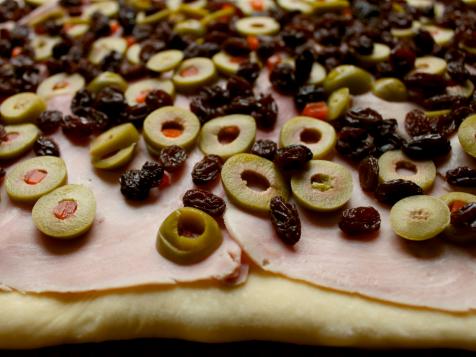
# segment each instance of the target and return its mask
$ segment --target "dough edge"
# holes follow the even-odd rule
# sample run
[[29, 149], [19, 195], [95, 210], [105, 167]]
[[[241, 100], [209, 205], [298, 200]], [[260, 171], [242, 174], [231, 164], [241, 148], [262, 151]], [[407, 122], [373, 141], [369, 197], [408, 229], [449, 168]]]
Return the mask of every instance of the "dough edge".
[[373, 347], [449, 347], [469, 349], [476, 349], [476, 313], [459, 314], [406, 307], [386, 303], [355, 295], [327, 290], [253, 269], [246, 284], [235, 287], [220, 287], [216, 285], [197, 284], [172, 287], [145, 287], [116, 291], [69, 295], [25, 294], [17, 292], [0, 292], [0, 348], [10, 349], [33, 348], [60, 344], [138, 338], [175, 338], [207, 342], [222, 342], [246, 340], [266, 340], [315, 345]]

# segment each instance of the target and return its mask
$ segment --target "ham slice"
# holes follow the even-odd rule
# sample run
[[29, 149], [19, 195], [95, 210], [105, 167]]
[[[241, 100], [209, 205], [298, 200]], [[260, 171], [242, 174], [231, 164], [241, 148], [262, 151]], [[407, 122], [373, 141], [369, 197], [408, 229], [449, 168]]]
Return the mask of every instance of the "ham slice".
[[[363, 192], [360, 187], [356, 168], [335, 155], [331, 160], [343, 164], [352, 170], [354, 186], [352, 198], [346, 207], [373, 206], [379, 210], [382, 220], [380, 232], [366, 237], [349, 239], [338, 228], [339, 213], [324, 214], [300, 210], [302, 226], [302, 239], [292, 248], [285, 246], [277, 237], [267, 217], [259, 217], [248, 213], [228, 203], [225, 219], [226, 227], [251, 259], [264, 270], [320, 286], [401, 304], [455, 311], [464, 311], [476, 309], [476, 247], [460, 247], [449, 244], [438, 238], [423, 242], [411, 242], [394, 235], [389, 223], [389, 208], [381, 205], [369, 194]], [[452, 190], [442, 178], [447, 169], [463, 165], [475, 168], [475, 161], [463, 152], [455, 135], [452, 139], [452, 156], [445, 162], [438, 163], [438, 176], [430, 195], [439, 196]], [[397, 118], [402, 132], [404, 115], [414, 107], [410, 104], [386, 102], [368, 94], [354, 98], [354, 106], [370, 107], [378, 111], [386, 118]], [[290, 98], [274, 94], [280, 109], [279, 121], [272, 132], [259, 134], [263, 137], [277, 140], [280, 128], [284, 122], [297, 114]], [[264, 79], [261, 83], [262, 91], [266, 86]]]
[[[97, 215], [92, 230], [82, 238], [70, 241], [60, 241], [49, 238], [39, 233], [32, 222], [30, 207], [22, 207], [12, 203], [2, 188], [0, 206], [0, 283], [4, 288], [34, 292], [77, 292], [109, 289], [151, 284], [171, 284], [204, 280], [231, 280], [236, 278], [243, 282], [248, 270], [241, 265], [241, 250], [223, 228], [224, 239], [221, 246], [209, 257], [200, 263], [189, 266], [176, 265], [158, 254], [155, 245], [158, 228], [167, 215], [182, 205], [181, 199], [184, 192], [193, 187], [190, 174], [192, 166], [203, 156], [197, 148], [191, 152], [184, 169], [171, 177], [172, 185], [162, 190], [152, 190], [150, 198], [144, 202], [127, 202], [120, 193], [118, 181], [120, 172], [95, 171], [91, 164], [87, 145], [74, 145], [61, 132], [54, 136], [68, 169], [69, 183], [83, 184], [91, 188], [97, 200]], [[142, 140], [135, 158], [128, 168], [140, 168], [143, 163], [151, 159]], [[69, 112], [70, 96], [54, 97], [49, 104], [49, 108]], [[176, 102], [187, 108], [187, 101], [183, 97]]]

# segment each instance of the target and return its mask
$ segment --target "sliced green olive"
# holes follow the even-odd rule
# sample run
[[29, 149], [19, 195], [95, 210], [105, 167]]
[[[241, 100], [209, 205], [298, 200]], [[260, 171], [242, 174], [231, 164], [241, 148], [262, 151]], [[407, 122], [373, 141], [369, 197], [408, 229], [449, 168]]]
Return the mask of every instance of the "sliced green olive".
[[461, 145], [464, 151], [469, 155], [476, 158], [476, 113], [466, 118], [461, 124], [458, 130], [458, 138]]
[[120, 89], [121, 91], [125, 91], [127, 89], [128, 85], [127, 81], [123, 77], [116, 73], [107, 71], [108, 72], [103, 72], [97, 76], [88, 84], [87, 89], [92, 92], [95, 93], [99, 92], [102, 89], [106, 87], [114, 87]]
[[35, 27], [40, 24], [48, 20], [52, 19], [61, 18], [65, 16], [66, 15], [64, 10], [60, 6], [56, 6], [54, 7], [45, 11], [40, 12], [33, 16], [30, 16], [28, 23], [31, 27]]
[[331, 121], [335, 120], [343, 116], [350, 106], [352, 101], [352, 96], [351, 98], [350, 92], [348, 88], [344, 87], [339, 89], [332, 92], [328, 99], [328, 120]]
[[195, 90], [197, 88], [210, 83], [216, 78], [216, 70], [213, 61], [204, 57], [196, 57], [185, 60], [181, 63], [173, 77], [172, 80], [178, 90], [186, 92]]
[[[469, 203], [476, 202], [476, 195], [464, 192], [450, 192], [440, 197], [441, 200], [443, 200], [450, 210], [452, 212], [457, 211], [465, 205]], [[467, 228], [463, 228], [459, 227], [449, 224], [445, 229], [443, 233], [444, 237], [453, 242], [458, 243], [471, 243], [475, 241], [476, 237], [473, 230]]]
[[175, 89], [174, 85], [171, 80], [165, 79], [145, 79], [136, 82], [130, 85], [125, 92], [125, 96], [127, 103], [131, 106], [138, 104], [138, 99], [143, 98], [149, 92], [158, 89], [162, 90], [166, 92], [173, 97], [175, 94]]
[[84, 78], [80, 75], [75, 73], [75, 74], [70, 75], [66, 73], [59, 73], [47, 78], [41, 82], [37, 89], [37, 94], [45, 100], [52, 98], [53, 96], [62, 95], [71, 95], [75, 93], [79, 90], [83, 88], [85, 84]]
[[31, 203], [36, 201], [42, 196], [65, 184], [67, 180], [67, 172], [65, 163], [61, 158], [49, 156], [39, 156], [23, 161], [17, 164], [7, 173], [5, 183], [6, 190], [11, 200], [21, 202]]
[[144, 138], [148, 145], [156, 149], [160, 149], [167, 146], [177, 145], [187, 149], [193, 145], [199, 133], [200, 127], [200, 123], [197, 117], [190, 111], [179, 107], [171, 106], [167, 106], [156, 110], [147, 116], [144, 122], [144, 128], [143, 132]]
[[449, 114], [452, 111], [449, 109], [444, 109], [444, 110], [426, 111], [425, 110], [425, 115], [430, 118], [435, 118], [440, 116]]
[[275, 4], [273, 0], [264, 0], [260, 3], [262, 4], [261, 9], [257, 11], [253, 6], [253, 1], [247, 0], [238, 0], [237, 5], [244, 14], [249, 16], [259, 12], [268, 11], [275, 8]]
[[136, 128], [130, 123], [126, 123], [110, 129], [97, 137], [93, 140], [90, 146], [90, 153], [93, 165], [97, 168], [104, 169], [114, 169], [124, 165], [132, 158], [136, 144], [139, 140], [140, 136]]
[[454, 37], [454, 32], [453, 30], [432, 25], [426, 25], [422, 27], [422, 29], [428, 31], [432, 36], [436, 44], [440, 46], [445, 46], [449, 45], [452, 41]]
[[34, 206], [32, 212], [33, 221], [38, 230], [51, 237], [61, 239], [70, 239], [75, 238], [84, 234], [90, 229], [94, 222], [96, 211], [96, 201], [93, 192], [88, 188], [82, 185], [71, 184], [60, 187], [53, 191], [41, 197]]
[[174, 49], [169, 50], [165, 50], [158, 53], [152, 56], [147, 62], [146, 67], [151, 70], [157, 72], [166, 72], [171, 70], [177, 67], [183, 59], [184, 55], [182, 51]]
[[439, 75], [443, 75], [446, 71], [447, 65], [446, 61], [438, 57], [432, 56], [427, 56], [423, 57], [420, 57], [415, 60], [415, 71], [418, 72]]
[[469, 53], [473, 55], [476, 55], [476, 47], [469, 46], [463, 43], [460, 43], [459, 46], [460, 48]]
[[301, 12], [305, 14], [309, 14], [313, 12], [313, 8], [309, 1], [303, 0], [278, 0], [277, 2], [280, 7], [285, 10], [289, 12], [293, 12], [296, 11]]
[[324, 12], [331, 11], [336, 11], [344, 9], [349, 7], [350, 5], [348, 1], [346, 0], [322, 0], [318, 1], [310, 2], [310, 3], [314, 10], [314, 12], [319, 14]]
[[183, 35], [195, 36], [196, 37], [202, 36], [206, 33], [206, 29], [204, 25], [198, 20], [192, 19], [186, 19], [188, 20], [181, 21], [176, 24], [174, 28], [174, 32]]
[[351, 94], [361, 94], [369, 91], [371, 88], [373, 80], [372, 76], [364, 70], [358, 67], [351, 65], [342, 65], [333, 69], [327, 76], [323, 83], [324, 88], [326, 92], [331, 93], [336, 90], [343, 87], [347, 87]]
[[157, 237], [157, 249], [160, 254], [167, 259], [182, 265], [187, 265], [197, 263], [205, 259], [218, 249], [222, 242], [223, 238], [221, 230], [215, 219], [206, 213], [197, 209], [189, 207], [185, 207], [172, 212], [164, 221], [161, 225]]
[[390, 55], [391, 50], [390, 47], [384, 44], [379, 43], [375, 43], [373, 49], [372, 53], [368, 55], [359, 55], [357, 56], [359, 60], [365, 63], [373, 63], [371, 64], [387, 61]]
[[452, 96], [461, 96], [467, 98], [471, 97], [473, 94], [475, 89], [474, 85], [471, 80], [467, 80], [463, 83], [465, 84], [460, 84], [452, 86], [448, 86], [446, 89], [446, 93]]
[[252, 17], [247, 17], [239, 19], [235, 24], [238, 32], [243, 35], [251, 35], [255, 36], [266, 35], [272, 35], [278, 32], [280, 28], [279, 24], [274, 18], [265, 16], [254, 16]]
[[92, 16], [95, 12], [98, 12], [104, 15], [109, 17], [113, 17], [117, 15], [119, 11], [119, 6], [118, 2], [114, 1], [101, 1], [99, 2], [93, 3], [86, 6], [85, 7], [83, 11], [83, 17], [87, 17], [88, 18]]
[[67, 35], [73, 38], [77, 38], [81, 37], [86, 34], [89, 30], [90, 27], [89, 24], [72, 24], [72, 25], [68, 27], [65, 31]]
[[372, 86], [372, 93], [376, 96], [387, 101], [398, 102], [407, 100], [407, 96], [408, 96], [406, 87], [403, 82], [396, 78], [382, 78], [375, 81]]
[[221, 18], [232, 16], [235, 12], [235, 7], [225, 7], [221, 9], [213, 12], [204, 17], [200, 20], [203, 25], [206, 26], [220, 19]]
[[46, 110], [46, 104], [42, 98], [35, 93], [27, 92], [22, 92], [9, 97], [0, 105], [0, 115], [3, 122], [7, 124], [17, 124], [36, 120], [42, 112]]
[[291, 186], [294, 197], [300, 205], [309, 209], [317, 211], [333, 211], [343, 206], [350, 200], [353, 189], [352, 175], [348, 169], [341, 165], [330, 161], [320, 160], [313, 160], [308, 163], [305, 171], [294, 174], [291, 180]]
[[128, 49], [126, 53], [126, 57], [129, 62], [133, 64], [139, 64], [141, 63], [140, 56], [141, 48], [140, 44], [136, 43], [131, 46]]
[[17, 157], [30, 150], [38, 137], [41, 131], [33, 124], [27, 123], [29, 124], [9, 125], [4, 127], [7, 134], [7, 140], [0, 143], [0, 160], [5, 159], [11, 159]]
[[199, 141], [200, 149], [206, 154], [214, 154], [226, 159], [231, 156], [238, 153], [249, 151], [254, 142], [256, 134], [256, 124], [254, 118], [248, 115], [234, 114], [215, 118], [205, 123], [201, 130]]
[[310, 76], [309, 74], [308, 84], [312, 84], [319, 85], [323, 83], [326, 77], [327, 73], [326, 69], [320, 64], [316, 62], [314, 62], [311, 71]]
[[215, 65], [220, 72], [226, 75], [235, 75], [239, 68], [241, 63], [247, 59], [246, 57], [235, 57], [231, 56], [225, 52], [221, 51], [214, 55], [212, 59]]
[[199, 0], [192, 3], [183, 3], [179, 5], [177, 9], [177, 13], [185, 15], [187, 17], [198, 18], [202, 18], [208, 15], [209, 11], [203, 7], [207, 6], [206, 5], [206, 0]]
[[39, 61], [43, 61], [51, 57], [53, 47], [61, 41], [61, 37], [52, 37], [44, 35], [38, 35], [33, 38], [31, 42], [31, 46], [33, 47], [35, 58], [35, 60]]
[[94, 42], [89, 53], [89, 61], [97, 65], [101, 63], [103, 59], [113, 51], [117, 52], [121, 55], [124, 55], [127, 49], [127, 42], [124, 38], [118, 37], [109, 36], [100, 38]]
[[221, 170], [221, 177], [224, 188], [228, 198], [235, 204], [247, 210], [264, 213], [268, 212], [271, 199], [276, 196], [281, 196], [287, 200], [289, 192], [286, 182], [276, 167], [273, 162], [255, 155], [245, 153], [241, 153], [233, 156], [226, 161]]
[[163, 20], [173, 13], [168, 9], [163, 9], [153, 14], [146, 16], [138, 16], [136, 22], [137, 20], [137, 24], [141, 25], [152, 24], [159, 22]]
[[283, 124], [280, 134], [280, 145], [284, 147], [297, 144], [301, 144], [307, 146], [312, 151], [314, 159], [325, 157], [334, 147], [336, 143], [336, 133], [333, 126], [321, 120], [317, 120], [313, 118], [304, 116], [296, 116]]

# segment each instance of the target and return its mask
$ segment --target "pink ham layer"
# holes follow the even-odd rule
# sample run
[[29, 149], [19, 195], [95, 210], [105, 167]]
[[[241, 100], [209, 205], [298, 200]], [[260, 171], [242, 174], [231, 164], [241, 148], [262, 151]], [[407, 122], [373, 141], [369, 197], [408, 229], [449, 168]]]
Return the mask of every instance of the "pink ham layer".
[[[354, 238], [346, 237], [338, 228], [339, 213], [326, 214], [300, 210], [302, 226], [302, 239], [292, 248], [285, 247], [277, 237], [268, 218], [252, 215], [228, 203], [225, 219], [226, 227], [253, 261], [265, 270], [320, 286], [402, 304], [456, 311], [476, 310], [476, 248], [459, 247], [446, 243], [438, 238], [423, 242], [411, 242], [394, 235], [389, 223], [389, 208], [379, 204], [372, 196], [361, 191], [356, 168], [336, 156], [328, 159], [346, 166], [352, 170], [354, 188], [352, 198], [346, 207], [373, 206], [379, 210], [382, 220], [380, 232], [369, 236]], [[475, 167], [475, 161], [463, 152], [455, 135], [452, 139], [452, 153], [449, 160], [438, 165], [438, 176], [430, 195], [439, 196], [452, 190], [441, 177], [447, 169], [463, 165]], [[378, 111], [386, 118], [397, 118], [402, 132], [404, 115], [413, 108], [409, 103], [391, 103], [380, 100], [371, 94], [354, 98], [354, 106], [370, 107]], [[279, 121], [273, 132], [258, 136], [277, 140], [280, 128], [284, 122], [297, 114], [291, 99], [275, 94], [280, 110]], [[262, 85], [265, 89], [265, 80]]]
[[[37, 231], [31, 219], [31, 207], [20, 207], [9, 200], [3, 188], [1, 192], [0, 217], [0, 283], [5, 288], [35, 292], [76, 292], [108, 289], [150, 284], [170, 284], [212, 279], [226, 280], [246, 277], [246, 269], [242, 269], [240, 248], [223, 229], [224, 240], [221, 246], [208, 258], [200, 263], [189, 266], [176, 265], [159, 255], [155, 245], [158, 228], [167, 215], [182, 205], [181, 199], [184, 192], [193, 187], [190, 174], [192, 166], [203, 156], [196, 148], [190, 155], [182, 172], [172, 176], [172, 184], [162, 191], [152, 190], [150, 199], [140, 203], [127, 202], [120, 193], [118, 181], [119, 172], [95, 171], [91, 164], [87, 145], [74, 145], [61, 134], [54, 135], [68, 169], [69, 183], [83, 184], [91, 188], [97, 200], [97, 215], [92, 230], [84, 237], [69, 241], [60, 241], [46, 237]], [[50, 108], [69, 112], [70, 96], [55, 97], [49, 104]], [[139, 168], [150, 157], [141, 141], [137, 155], [128, 168]], [[179, 105], [188, 108], [188, 103], [182, 100]], [[219, 193], [224, 193], [218, 188]]]

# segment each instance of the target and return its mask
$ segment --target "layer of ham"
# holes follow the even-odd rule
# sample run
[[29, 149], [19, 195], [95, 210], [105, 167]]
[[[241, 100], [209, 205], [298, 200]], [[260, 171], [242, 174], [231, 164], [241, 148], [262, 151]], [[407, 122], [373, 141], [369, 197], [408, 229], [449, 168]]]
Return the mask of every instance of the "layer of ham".
[[[241, 267], [241, 250], [223, 228], [224, 241], [217, 251], [201, 263], [189, 266], [180, 266], [170, 262], [158, 254], [155, 245], [158, 228], [167, 215], [182, 205], [181, 199], [184, 192], [193, 186], [190, 173], [194, 163], [201, 159], [202, 155], [197, 148], [190, 155], [183, 170], [171, 177], [171, 185], [160, 191], [154, 189], [146, 202], [127, 202], [120, 193], [118, 181], [120, 172], [95, 171], [91, 165], [87, 144], [73, 144], [60, 133], [54, 136], [68, 169], [69, 183], [83, 184], [91, 188], [97, 200], [97, 215], [92, 230], [84, 237], [70, 241], [59, 241], [44, 236], [37, 231], [31, 219], [31, 207], [22, 207], [12, 203], [2, 187], [0, 206], [0, 283], [4, 288], [36, 292], [76, 292], [108, 289], [150, 284], [170, 284], [212, 279], [227, 280], [246, 276], [246, 270]], [[53, 98], [49, 103], [49, 108], [68, 112], [71, 98], [67, 96]], [[141, 141], [136, 157], [127, 168], [139, 168], [150, 157]], [[188, 108], [188, 104], [182, 97], [177, 104]], [[218, 185], [215, 190], [223, 194]]]
[[[268, 218], [255, 216], [229, 204], [225, 216], [225, 223], [230, 233], [239, 243], [252, 260], [265, 270], [313, 284], [397, 303], [456, 311], [476, 310], [476, 248], [453, 246], [438, 238], [423, 242], [411, 242], [400, 238], [394, 234], [389, 224], [389, 207], [382, 206], [370, 195], [363, 192], [360, 187], [356, 168], [335, 155], [327, 158], [345, 165], [352, 170], [354, 187], [352, 198], [346, 207], [373, 206], [379, 210], [382, 220], [380, 233], [358, 238], [346, 237], [336, 226], [340, 215], [310, 212], [300, 209], [302, 228], [302, 239], [291, 249], [279, 241]], [[450, 159], [438, 163], [438, 176], [430, 195], [439, 196], [452, 190], [441, 177], [448, 169], [463, 165], [475, 167], [476, 162], [463, 152], [455, 135], [452, 139], [452, 151]], [[404, 115], [414, 107], [408, 103], [388, 103], [368, 94], [354, 98], [354, 107], [370, 107], [378, 111], [386, 118], [397, 118], [402, 132]], [[280, 109], [279, 122], [272, 132], [258, 134], [263, 138], [277, 139], [280, 128], [284, 122], [297, 114], [291, 99], [275, 94]], [[260, 90], [265, 90], [267, 81], [263, 79]]]

